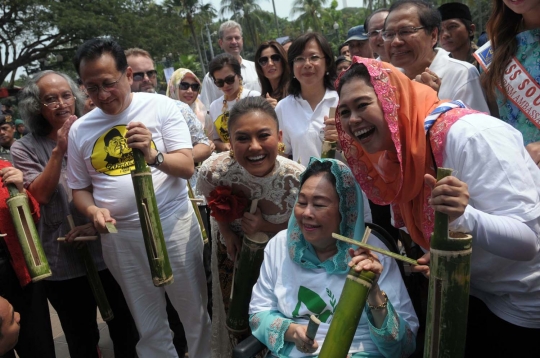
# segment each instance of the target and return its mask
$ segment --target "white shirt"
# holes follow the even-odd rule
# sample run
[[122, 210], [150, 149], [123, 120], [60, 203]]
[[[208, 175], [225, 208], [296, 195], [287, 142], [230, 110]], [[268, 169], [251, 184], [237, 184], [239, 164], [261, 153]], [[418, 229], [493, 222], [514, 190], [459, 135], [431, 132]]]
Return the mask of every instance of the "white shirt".
[[[466, 115], [454, 124], [449, 130], [443, 155], [443, 167], [453, 168], [455, 177], [467, 183], [470, 196], [469, 204], [464, 215], [452, 222], [450, 229], [472, 233], [473, 241], [471, 272], [471, 294], [483, 300], [493, 313], [511, 323], [528, 328], [540, 328], [540, 210], [540, 171], [525, 150], [521, 133], [501, 120], [482, 114]], [[534, 258], [530, 261], [517, 261], [501, 257], [515, 248], [513, 246], [520, 244], [519, 240], [508, 236], [515, 235], [511, 226], [503, 226], [500, 235], [486, 235], [490, 227], [495, 227], [505, 218], [510, 218], [528, 231], [528, 226], [532, 232], [529, 236], [537, 247]], [[498, 248], [501, 256], [495, 255], [485, 249]]]
[[322, 141], [319, 134], [324, 127], [324, 116], [328, 116], [331, 107], [337, 107], [339, 99], [337, 92], [332, 90], [327, 89], [323, 98], [313, 111], [308, 102], [300, 95], [296, 97], [289, 95], [279, 102], [275, 108], [279, 122], [279, 127], [283, 135], [283, 142], [285, 145], [285, 154], [292, 155], [294, 161], [300, 160], [301, 165], [308, 166], [311, 155], [320, 159], [322, 148]]
[[[241, 64], [241, 73], [243, 80], [243, 88], [256, 91], [261, 92], [261, 88], [255, 66], [254, 62], [242, 59]], [[209, 72], [204, 76], [200, 98], [200, 99], [208, 109], [212, 103], [221, 96], [224, 94], [215, 84]]]
[[[250, 305], [250, 314], [271, 310], [277, 310], [286, 317], [293, 319], [297, 324], [308, 325], [307, 317], [314, 313], [307, 308], [305, 302], [316, 296], [326, 304], [318, 318], [327, 317], [320, 325], [315, 339], [320, 346], [315, 354], [319, 353], [326, 336], [344, 285], [346, 274], [329, 274], [323, 269], [305, 269], [290, 259], [287, 243], [287, 230], [282, 230], [267, 245], [264, 251], [264, 259], [258, 280], [253, 289]], [[387, 256], [378, 255], [384, 269], [378, 281], [380, 288], [385, 291], [394, 309], [409, 325], [413, 333], [417, 333], [418, 321], [411, 302], [395, 260]], [[368, 321], [366, 314], [362, 314], [350, 348], [349, 353], [360, 352], [380, 354], [375, 344], [370, 337]], [[367, 242], [371, 245], [386, 249], [385, 245], [372, 234]], [[300, 352], [294, 347], [288, 357], [306, 357], [305, 353]]]
[[450, 57], [448, 52], [441, 48], [437, 48], [435, 57], [429, 68], [441, 78], [441, 85], [438, 92], [439, 99], [456, 100], [461, 100], [471, 108], [489, 114], [489, 110], [483, 90], [480, 83], [480, 77], [478, 71], [474, 66], [467, 62], [454, 59]]
[[[73, 189], [83, 189], [92, 185], [95, 204], [99, 207], [108, 209], [119, 226], [127, 224], [140, 223], [135, 199], [134, 187], [130, 173], [134, 168], [131, 149], [127, 148], [124, 136], [126, 132], [126, 125], [133, 121], [140, 121], [151, 131], [153, 143], [157, 150], [165, 153], [186, 148], [192, 148], [190, 134], [186, 122], [174, 100], [167, 97], [148, 93], [135, 93], [129, 106], [119, 115], [109, 115], [97, 108], [80, 118], [73, 124], [69, 133], [68, 150], [68, 186]], [[178, 209], [187, 212], [188, 206], [186, 180], [169, 175], [158, 169], [152, 168], [152, 179], [160, 217], [166, 218]]]
[[[218, 118], [223, 112], [223, 103], [224, 95], [220, 95], [222, 96], [212, 102], [209, 109], [210, 117], [214, 126], [212, 134], [212, 140], [217, 140], [221, 138], [218, 133], [219, 129], [215, 127], [215, 122]], [[254, 90], [243, 89], [242, 94], [241, 92], [240, 99], [248, 97], [252, 97], [261, 96], [261, 92]], [[235, 100], [231, 101], [227, 101], [227, 110], [229, 111], [233, 108], [237, 101]]]

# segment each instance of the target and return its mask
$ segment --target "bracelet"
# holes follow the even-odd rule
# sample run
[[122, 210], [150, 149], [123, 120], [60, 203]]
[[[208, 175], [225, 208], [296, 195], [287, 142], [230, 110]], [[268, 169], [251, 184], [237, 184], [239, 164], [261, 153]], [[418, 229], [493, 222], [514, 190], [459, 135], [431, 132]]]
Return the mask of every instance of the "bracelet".
[[384, 298], [384, 302], [381, 304], [377, 306], [374, 306], [369, 303], [369, 299], [367, 302], [368, 306], [371, 310], [382, 310], [387, 308], [388, 300], [387, 293], [386, 295], [385, 291], [381, 291], [382, 294]]

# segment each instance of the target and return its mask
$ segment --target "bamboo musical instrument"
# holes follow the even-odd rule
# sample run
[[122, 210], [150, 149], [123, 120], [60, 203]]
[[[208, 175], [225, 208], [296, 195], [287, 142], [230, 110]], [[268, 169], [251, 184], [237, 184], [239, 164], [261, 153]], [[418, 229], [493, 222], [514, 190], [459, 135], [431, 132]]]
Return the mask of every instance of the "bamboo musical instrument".
[[[83, 243], [79, 248], [83, 261], [84, 262], [88, 280], [94, 297], [102, 318], [105, 321], [110, 321], [115, 317], [110, 306], [101, 281], [96, 267], [88, 247], [86, 243]], [[75, 226], [72, 215], [68, 215], [67, 219], [72, 230]]]
[[188, 195], [192, 204], [194, 212], [195, 212], [200, 228], [204, 244], [208, 243], [208, 236], [205, 227], [203, 223], [202, 218], [197, 202], [202, 202], [202, 200], [198, 199], [195, 198], [190, 182], [187, 180]]
[[[349, 271], [346, 278], [345, 283], [326, 336], [318, 358], [346, 358], [362, 315], [371, 287], [375, 278], [375, 274], [370, 271], [364, 271], [358, 272], [352, 267]], [[370, 231], [365, 230], [362, 242], [366, 243]]]
[[134, 148], [133, 153], [135, 168], [131, 173], [140, 221], [153, 282], [156, 287], [167, 285], [172, 283], [174, 279], [167, 252], [154, 190], [151, 170], [148, 166], [141, 151]]
[[10, 197], [5, 201], [9, 208], [12, 219], [23, 253], [26, 265], [28, 269], [32, 282], [36, 282], [52, 275], [47, 259], [42, 247], [38, 232], [34, 223], [26, 194], [20, 192], [14, 184], [8, 184], [7, 186]]
[[[338, 144], [334, 141], [329, 141], [323, 140], [322, 148], [321, 153], [321, 158], [335, 158], [336, 149]], [[331, 118], [335, 118], [336, 107], [332, 107], [329, 109], [329, 113], [328, 117]]]
[[[466, 336], [470, 282], [470, 265], [472, 250], [472, 236], [460, 233], [449, 233], [449, 224], [448, 215], [439, 212], [435, 212], [434, 230], [431, 238], [430, 249], [430, 273], [424, 354], [424, 358], [455, 358], [464, 357]], [[451, 174], [453, 169], [438, 168], [436, 177], [438, 181]]]
[[[240, 251], [239, 257], [235, 274], [235, 278], [232, 284], [232, 295], [227, 315], [226, 324], [229, 331], [234, 334], [240, 334], [249, 330], [249, 304], [253, 287], [258, 279], [264, 255], [264, 249], [269, 240], [268, 235], [260, 232], [250, 236], [244, 235], [242, 247]], [[257, 207], [258, 199], [254, 199], [251, 204], [250, 213], [255, 214]]]

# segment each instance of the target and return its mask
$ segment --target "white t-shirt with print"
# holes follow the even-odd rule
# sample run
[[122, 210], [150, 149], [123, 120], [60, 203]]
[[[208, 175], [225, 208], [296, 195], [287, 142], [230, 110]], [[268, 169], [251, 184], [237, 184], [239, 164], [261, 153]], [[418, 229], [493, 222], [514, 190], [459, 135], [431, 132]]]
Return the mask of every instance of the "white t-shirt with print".
[[[69, 133], [68, 150], [68, 186], [73, 189], [83, 189], [92, 186], [95, 204], [99, 207], [108, 209], [119, 225], [134, 223], [139, 224], [139, 215], [137, 209], [133, 183], [130, 173], [134, 167], [131, 150], [125, 141], [126, 125], [134, 121], [143, 123], [152, 133], [152, 139], [156, 149], [164, 153], [186, 148], [192, 148], [190, 134], [186, 122], [174, 100], [164, 96], [141, 92], [133, 93], [130, 105], [119, 115], [109, 115], [97, 108], [74, 122]], [[187, 211], [188, 207], [186, 180], [169, 175], [156, 168], [152, 168], [152, 177], [158, 209], [162, 218], [167, 217], [177, 210]]]

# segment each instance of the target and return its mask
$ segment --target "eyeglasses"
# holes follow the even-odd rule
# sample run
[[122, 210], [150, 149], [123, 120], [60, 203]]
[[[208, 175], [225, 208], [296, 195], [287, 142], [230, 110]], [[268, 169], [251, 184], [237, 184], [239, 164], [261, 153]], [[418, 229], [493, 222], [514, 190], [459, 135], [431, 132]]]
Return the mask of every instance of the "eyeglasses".
[[280, 62], [281, 62], [281, 56], [278, 54], [272, 54], [272, 55], [268, 57], [268, 56], [261, 57], [258, 59], [258, 63], [263, 67], [265, 67], [269, 62], [270, 59], [273, 63]]
[[236, 74], [232, 75], [230, 75], [228, 76], [223, 79], [214, 79], [214, 84], [219, 88], [221, 88], [226, 84], [230, 85], [234, 83], [236, 79]]
[[366, 35], [371, 38], [378, 37], [383, 31], [383, 29], [378, 29], [380, 30], [375, 30], [369, 31]]
[[395, 31], [383, 31], [382, 33], [382, 37], [384, 41], [393, 41], [397, 35], [400, 39], [404, 39], [414, 34], [420, 30], [421, 29], [426, 28], [423, 26], [419, 27], [407, 26], [409, 27], [404, 27], [397, 30], [397, 32]]
[[125, 72], [123, 72], [119, 78], [115, 81], [108, 83], [103, 83], [102, 85], [94, 86], [85, 86], [86, 92], [89, 94], [98, 94], [100, 89], [104, 90], [103, 91], [108, 93], [116, 87], [122, 77], [124, 76]]
[[61, 104], [65, 105], [69, 105], [73, 104], [76, 98], [70, 93], [66, 93], [59, 98], [57, 97], [52, 97], [48, 98], [43, 102], [42, 103], [43, 105], [50, 109], [54, 109], [58, 108]]
[[293, 61], [295, 65], [300, 65], [298, 66], [304, 65], [308, 60], [311, 64], [318, 63], [321, 59], [323, 57], [316, 55], [312, 55], [308, 57], [304, 57], [300, 56], [295, 58], [294, 59]]
[[199, 83], [195, 83], [191, 84], [187, 82], [180, 82], [179, 85], [179, 89], [182, 90], [188, 90], [190, 87], [194, 92], [198, 92], [200, 88], [200, 84]]
[[144, 80], [145, 75], [145, 73], [148, 78], [149, 79], [153, 79], [156, 77], [157, 73], [157, 71], [155, 70], [148, 70], [150, 71], [143, 72], [139, 72], [133, 73], [133, 81], [138, 82]]

